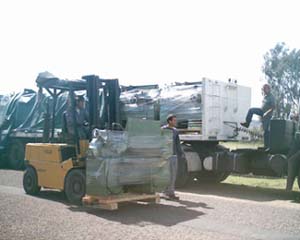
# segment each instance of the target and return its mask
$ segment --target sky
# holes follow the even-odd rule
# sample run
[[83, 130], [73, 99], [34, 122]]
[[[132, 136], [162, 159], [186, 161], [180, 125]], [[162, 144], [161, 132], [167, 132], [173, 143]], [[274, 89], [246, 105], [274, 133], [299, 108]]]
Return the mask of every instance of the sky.
[[35, 87], [35, 80], [39, 72], [48, 71], [63, 79], [76, 79], [88, 74], [96, 74], [103, 78], [118, 78], [123, 85], [165, 83], [179, 81], [198, 81], [205, 77], [226, 82], [228, 78], [236, 79], [238, 83], [252, 88], [252, 105], [259, 106], [261, 99], [261, 85], [265, 82], [261, 69], [264, 54], [279, 42], [284, 42], [291, 48], [300, 48], [300, 37], [299, 30], [300, 16], [299, 12], [300, 6], [299, 1], [285, 0], [243, 0], [210, 0], [204, 1], [148, 0], [105, 1], [31, 0], [2, 0], [0, 4], [0, 74], [1, 80], [0, 91], [16, 91], [25, 87], [30, 88]]

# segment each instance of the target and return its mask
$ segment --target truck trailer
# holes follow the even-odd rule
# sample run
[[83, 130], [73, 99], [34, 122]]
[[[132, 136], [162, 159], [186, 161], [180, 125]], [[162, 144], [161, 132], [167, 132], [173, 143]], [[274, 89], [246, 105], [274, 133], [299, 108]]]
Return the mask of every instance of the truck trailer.
[[[177, 114], [178, 122], [178, 129], [180, 132], [181, 139], [184, 143], [195, 142], [199, 142], [210, 145], [214, 145], [220, 141], [230, 141], [245, 140], [249, 139], [249, 135], [242, 132], [235, 132], [239, 122], [242, 121], [247, 109], [250, 105], [251, 96], [250, 89], [245, 87], [239, 86], [235, 83], [226, 83], [204, 79], [202, 81], [194, 82], [177, 83], [161, 86], [157, 85], [137, 86], [120, 86], [119, 100], [120, 122], [125, 127], [128, 117], [155, 120], [160, 120], [162, 125], [165, 124], [165, 119], [169, 113]], [[38, 142], [45, 141], [44, 137], [50, 134], [48, 133], [54, 131], [53, 141], [61, 142], [62, 122], [62, 114], [66, 110], [67, 98], [66, 94], [59, 95], [55, 101], [58, 107], [53, 109], [54, 101], [53, 97], [45, 92], [26, 89], [24, 91], [16, 94], [6, 95], [1, 98], [0, 119], [1, 142], [0, 142], [1, 164], [8, 163], [11, 168], [19, 169], [24, 166], [24, 152], [26, 143], [31, 142]], [[190, 161], [192, 153], [187, 153], [189, 161], [188, 167], [192, 171], [201, 171], [200, 166]], [[104, 108], [100, 109], [101, 116], [100, 121], [104, 123], [108, 117]], [[53, 116], [55, 119], [55, 129], [51, 129], [50, 123]], [[104, 101], [103, 95], [99, 101]], [[106, 128], [103, 124], [102, 128]], [[185, 145], [185, 149], [189, 148]]]
[[[25, 147], [28, 142], [39, 142], [43, 141], [44, 131], [45, 125], [52, 114], [53, 108], [53, 98], [48, 94], [30, 89], [24, 89], [24, 91], [16, 93], [2, 94], [0, 97], [0, 166], [9, 167], [15, 169], [22, 169], [24, 165]], [[62, 114], [65, 110], [66, 104], [66, 94], [60, 96], [57, 100], [59, 106], [56, 110], [55, 117], [57, 126], [55, 138], [59, 141], [59, 133], [62, 126]]]

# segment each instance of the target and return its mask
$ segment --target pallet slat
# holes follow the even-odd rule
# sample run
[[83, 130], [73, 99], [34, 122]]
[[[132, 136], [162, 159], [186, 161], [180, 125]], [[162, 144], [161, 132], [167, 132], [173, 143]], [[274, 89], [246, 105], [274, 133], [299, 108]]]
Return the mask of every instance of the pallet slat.
[[130, 202], [136, 202], [140, 201], [145, 202], [151, 202], [158, 203], [160, 202], [160, 198], [159, 194], [144, 194], [128, 193], [124, 193], [126, 194], [114, 195], [116, 196], [99, 197], [87, 195], [82, 199], [83, 205], [87, 206], [91, 206], [97, 208], [109, 210], [114, 210], [118, 209], [118, 205], [119, 203]]

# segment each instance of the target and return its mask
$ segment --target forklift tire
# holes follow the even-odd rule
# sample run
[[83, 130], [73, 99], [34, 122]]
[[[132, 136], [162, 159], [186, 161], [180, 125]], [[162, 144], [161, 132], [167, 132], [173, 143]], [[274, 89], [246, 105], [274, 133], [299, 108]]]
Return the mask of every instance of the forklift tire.
[[80, 205], [81, 205], [82, 201], [83, 196], [84, 198], [85, 192], [85, 177], [84, 170], [82, 169], [72, 169], [67, 175], [65, 181], [64, 191], [66, 196], [68, 200], [71, 204]]
[[24, 144], [19, 140], [12, 140], [9, 145], [8, 153], [8, 157], [9, 165], [12, 169], [19, 170], [24, 168], [25, 148]]
[[41, 188], [42, 187], [38, 186], [38, 178], [36, 172], [36, 171], [33, 167], [29, 166], [28, 166], [25, 171], [23, 177], [23, 187], [26, 193], [30, 195], [35, 195], [39, 193]]

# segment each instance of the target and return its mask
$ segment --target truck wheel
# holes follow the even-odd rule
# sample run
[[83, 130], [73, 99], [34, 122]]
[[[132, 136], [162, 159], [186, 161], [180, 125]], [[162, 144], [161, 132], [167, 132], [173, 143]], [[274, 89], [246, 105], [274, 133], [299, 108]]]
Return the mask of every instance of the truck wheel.
[[35, 195], [38, 194], [41, 188], [42, 187], [38, 186], [38, 178], [36, 172], [36, 171], [33, 167], [29, 166], [28, 166], [25, 171], [23, 177], [23, 187], [26, 193], [31, 195]]
[[10, 167], [17, 170], [25, 168], [24, 167], [25, 149], [25, 147], [23, 143], [19, 140], [12, 140], [9, 146], [8, 154], [8, 158]]
[[80, 205], [81, 203], [82, 197], [84, 197], [85, 193], [85, 177], [84, 170], [82, 169], [72, 169], [67, 175], [65, 180], [65, 184], [64, 191], [69, 202], [73, 204]]

